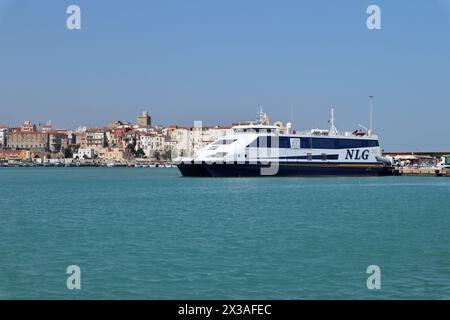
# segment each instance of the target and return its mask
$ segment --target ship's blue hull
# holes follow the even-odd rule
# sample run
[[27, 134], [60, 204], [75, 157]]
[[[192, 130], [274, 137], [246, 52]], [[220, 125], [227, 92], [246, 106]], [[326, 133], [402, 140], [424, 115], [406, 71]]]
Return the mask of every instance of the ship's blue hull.
[[187, 163], [181, 163], [177, 165], [177, 166], [183, 176], [196, 177], [211, 177], [211, 176], [206, 167], [207, 166], [203, 164]]
[[277, 176], [376, 176], [385, 174], [385, 167], [380, 163], [307, 163], [291, 162], [293, 163], [281, 163], [277, 166], [273, 165], [270, 169], [268, 165], [258, 164], [245, 164], [241, 163], [223, 164], [196, 164], [188, 163], [179, 164], [178, 167], [183, 176], [218, 177], [246, 177]]

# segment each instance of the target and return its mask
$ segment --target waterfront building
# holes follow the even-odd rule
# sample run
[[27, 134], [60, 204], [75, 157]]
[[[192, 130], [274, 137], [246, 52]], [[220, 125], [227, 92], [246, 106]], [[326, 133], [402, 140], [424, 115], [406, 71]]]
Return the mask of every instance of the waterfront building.
[[36, 126], [33, 124], [28, 120], [27, 120], [25, 121], [24, 121], [20, 129], [21, 132], [36, 132], [37, 130]]
[[125, 134], [131, 130], [131, 128], [127, 126], [128, 127], [117, 127], [113, 129], [111, 129], [111, 138], [107, 140], [109, 141], [108, 142], [111, 147], [126, 147], [125, 141], [124, 140]]
[[113, 140], [113, 136], [112, 129], [106, 128], [105, 131], [105, 146], [108, 147], [112, 147]]
[[131, 127], [131, 123], [127, 121], [116, 120], [111, 122], [107, 125], [108, 130], [109, 129], [113, 129], [121, 127], [121, 128], [126, 127]]
[[76, 130], [75, 128], [75, 133], [82, 133], [87, 131], [89, 129], [85, 126], [79, 126]]
[[162, 128], [161, 130], [162, 134], [166, 135], [167, 136], [171, 137], [174, 131], [176, 130], [177, 126], [175, 125], [170, 125], [170, 126]]
[[171, 132], [171, 140], [174, 141], [174, 146], [172, 150], [172, 154], [173, 158], [190, 156], [192, 148], [190, 147], [189, 128], [175, 126]]
[[29, 121], [25, 121], [20, 128], [15, 128], [10, 131], [7, 136], [7, 148], [12, 149], [22, 149], [31, 150], [35, 151], [42, 152], [48, 151], [49, 147], [49, 137], [48, 133], [36, 130], [36, 126]]
[[137, 130], [129, 130], [124, 134], [123, 139], [125, 146], [127, 146], [131, 144], [137, 144], [140, 138], [141, 133]]
[[79, 148], [78, 150], [73, 156], [74, 159], [93, 159], [95, 155], [95, 153], [94, 149], [90, 148]]
[[172, 148], [170, 137], [165, 135], [160, 132], [148, 132], [140, 136], [139, 147], [142, 148], [147, 158], [154, 158], [156, 154], [164, 154], [167, 152], [171, 152]]
[[6, 148], [6, 139], [8, 132], [9, 129], [8, 126], [4, 125], [0, 125], [0, 149]]
[[53, 125], [52, 127], [51, 121], [48, 121], [48, 122], [42, 125], [40, 125], [40, 130], [43, 132], [49, 132], [53, 130]]
[[151, 127], [141, 127], [137, 125], [135, 125], [134, 127], [133, 125], [133, 130], [139, 133], [139, 134], [150, 133], [154, 133], [159, 131], [155, 128]]
[[104, 129], [101, 129], [96, 128], [92, 129], [88, 129], [86, 132], [86, 138], [85, 136], [86, 142], [86, 147], [89, 148], [95, 148], [93, 149], [99, 148], [103, 148], [107, 146], [106, 134]]
[[27, 150], [0, 150], [0, 161], [8, 161], [12, 160], [17, 161], [29, 161], [33, 158], [34, 154], [31, 152]]
[[75, 132], [71, 130], [67, 130], [66, 132], [68, 139], [68, 144], [71, 145], [75, 145], [76, 143], [76, 134]]
[[175, 159], [176, 157], [174, 153], [175, 147], [176, 146], [176, 142], [171, 139], [170, 136], [166, 136], [164, 143], [165, 148], [165, 152], [167, 155], [167, 151], [170, 155], [170, 160]]
[[53, 130], [55, 131], [50, 131], [48, 132], [49, 136], [49, 151], [52, 152], [60, 152], [64, 149], [68, 148], [69, 144], [69, 139], [67, 133], [63, 131], [57, 131]]
[[147, 128], [151, 126], [151, 117], [146, 110], [142, 114], [137, 117], [137, 125], [140, 127], [147, 127]]
[[86, 136], [86, 132], [75, 132], [75, 144], [79, 146], [79, 148], [83, 148], [81, 149], [87, 148]]
[[132, 156], [126, 148], [118, 147], [111, 148], [105, 147], [107, 148], [103, 148], [96, 150], [96, 153], [100, 159], [107, 161], [123, 162], [131, 158]]
[[87, 127], [83, 126], [81, 126], [74, 130], [74, 131], [72, 134], [72, 140], [74, 140], [74, 144], [78, 146], [80, 148], [87, 148], [86, 139], [86, 135]]

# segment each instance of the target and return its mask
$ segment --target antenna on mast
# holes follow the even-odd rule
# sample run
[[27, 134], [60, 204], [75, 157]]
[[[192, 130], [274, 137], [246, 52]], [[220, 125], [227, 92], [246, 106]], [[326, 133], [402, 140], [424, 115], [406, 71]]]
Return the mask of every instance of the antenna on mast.
[[337, 134], [337, 130], [335, 126], [334, 119], [334, 109], [335, 109], [334, 105], [331, 105], [331, 110], [330, 123], [330, 127], [329, 131], [330, 135], [335, 135]]
[[370, 135], [373, 131], [373, 101], [374, 97], [372, 94], [370, 97], [369, 95], [370, 109], [370, 129], [369, 133]]
[[263, 110], [262, 106], [259, 106], [257, 109], [257, 115], [256, 119], [258, 123], [262, 121], [263, 114]]
[[294, 112], [293, 106], [291, 104], [290, 117], [290, 122], [292, 123], [293, 122]]

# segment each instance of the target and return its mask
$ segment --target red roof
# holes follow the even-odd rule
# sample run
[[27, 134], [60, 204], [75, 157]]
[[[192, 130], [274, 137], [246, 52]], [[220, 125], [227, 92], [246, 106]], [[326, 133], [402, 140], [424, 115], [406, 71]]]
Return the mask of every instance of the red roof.
[[14, 135], [14, 133], [19, 134], [48, 134], [48, 132], [42, 131], [25, 131], [17, 130], [12, 132]]
[[93, 133], [105, 133], [106, 131], [106, 129], [104, 128], [90, 128], [86, 130], [86, 132]]
[[67, 135], [67, 132], [63, 130], [50, 130], [52, 131], [48, 131], [44, 133], [53, 134], [60, 134]]

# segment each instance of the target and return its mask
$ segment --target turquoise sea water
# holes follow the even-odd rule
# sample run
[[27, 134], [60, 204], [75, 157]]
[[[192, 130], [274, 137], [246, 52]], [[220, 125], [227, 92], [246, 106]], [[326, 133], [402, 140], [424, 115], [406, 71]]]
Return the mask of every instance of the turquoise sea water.
[[[234, 179], [181, 178], [177, 169], [149, 168], [0, 168], [0, 299], [30, 298], [143, 299], [343, 299], [418, 298], [435, 299], [450, 298], [450, 179], [431, 177], [311, 178], [238, 178]], [[67, 290], [66, 285], [66, 267], [77, 264], [81, 269], [81, 290]], [[381, 290], [368, 290], [366, 268], [374, 264], [381, 267]]]

